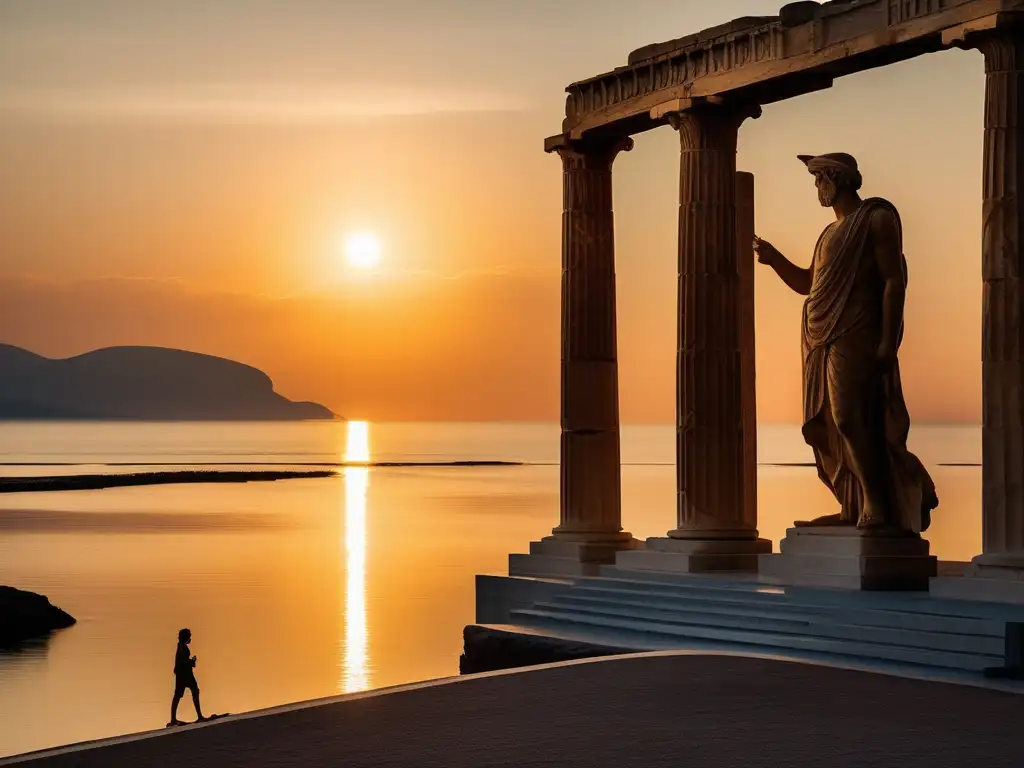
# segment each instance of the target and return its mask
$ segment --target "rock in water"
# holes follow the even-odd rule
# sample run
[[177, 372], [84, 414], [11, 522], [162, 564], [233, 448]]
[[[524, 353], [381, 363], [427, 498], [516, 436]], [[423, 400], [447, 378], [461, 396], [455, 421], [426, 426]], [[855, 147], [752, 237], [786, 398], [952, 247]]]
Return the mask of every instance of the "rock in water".
[[51, 604], [45, 596], [0, 585], [0, 644], [12, 644], [25, 640], [44, 636], [55, 630], [72, 626], [76, 621], [71, 615]]

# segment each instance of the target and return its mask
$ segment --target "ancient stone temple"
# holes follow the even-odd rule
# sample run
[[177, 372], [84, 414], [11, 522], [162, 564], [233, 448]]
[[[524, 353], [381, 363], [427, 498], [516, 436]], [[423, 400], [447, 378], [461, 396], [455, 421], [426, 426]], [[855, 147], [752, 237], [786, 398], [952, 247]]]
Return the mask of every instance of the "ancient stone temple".
[[[525, 554], [510, 556], [510, 575], [573, 577], [597, 574], [602, 567], [681, 573], [709, 571], [772, 575], [783, 583], [875, 589], [923, 589], [958, 597], [1024, 596], [1024, 347], [1022, 259], [1024, 240], [1024, 122], [1024, 0], [836, 0], [790, 3], [775, 16], [749, 17], [632, 52], [624, 65], [569, 86], [562, 129], [545, 141], [545, 151], [559, 155], [563, 166], [561, 426], [561, 493], [559, 525]], [[962, 579], [935, 579], [935, 560], [915, 531], [792, 529], [778, 555], [757, 531], [753, 292], [753, 176], [736, 171], [736, 152], [742, 124], [761, 115], [761, 106], [830, 87], [838, 77], [953, 47], [975, 49], [985, 58], [986, 84], [983, 184], [983, 548]], [[621, 527], [612, 178], [615, 159], [632, 148], [632, 135], [658, 128], [676, 130], [680, 143], [678, 251], [677, 446], [677, 515], [664, 536], [639, 543]]]

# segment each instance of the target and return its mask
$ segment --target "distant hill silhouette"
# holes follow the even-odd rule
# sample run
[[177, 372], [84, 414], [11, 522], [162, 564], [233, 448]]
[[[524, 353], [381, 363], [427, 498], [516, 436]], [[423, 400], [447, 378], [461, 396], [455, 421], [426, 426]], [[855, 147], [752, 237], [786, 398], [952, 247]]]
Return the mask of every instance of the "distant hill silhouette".
[[256, 368], [223, 358], [173, 349], [153, 347], [110, 347], [67, 359], [48, 359], [21, 348], [0, 343], [0, 419], [227, 420], [294, 420], [335, 418], [333, 412], [316, 403], [291, 401], [275, 392], [270, 377]]

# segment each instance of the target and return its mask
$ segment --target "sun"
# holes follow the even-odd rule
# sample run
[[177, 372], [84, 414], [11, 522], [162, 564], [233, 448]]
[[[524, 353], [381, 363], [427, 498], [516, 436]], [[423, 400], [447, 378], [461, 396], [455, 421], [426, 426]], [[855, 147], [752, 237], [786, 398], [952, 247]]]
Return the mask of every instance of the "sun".
[[381, 244], [379, 238], [372, 233], [362, 232], [350, 234], [345, 240], [345, 258], [350, 266], [361, 269], [371, 269], [379, 263], [381, 252]]

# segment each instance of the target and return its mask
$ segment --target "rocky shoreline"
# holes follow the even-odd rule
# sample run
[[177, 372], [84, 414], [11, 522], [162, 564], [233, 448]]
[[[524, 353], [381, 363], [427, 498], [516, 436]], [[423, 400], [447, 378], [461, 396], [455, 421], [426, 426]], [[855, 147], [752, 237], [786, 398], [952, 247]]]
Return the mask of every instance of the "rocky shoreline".
[[0, 586], [0, 646], [9, 646], [28, 640], [45, 637], [55, 630], [66, 628], [76, 624], [76, 619], [66, 612], [51, 604], [46, 596], [6, 586]]

